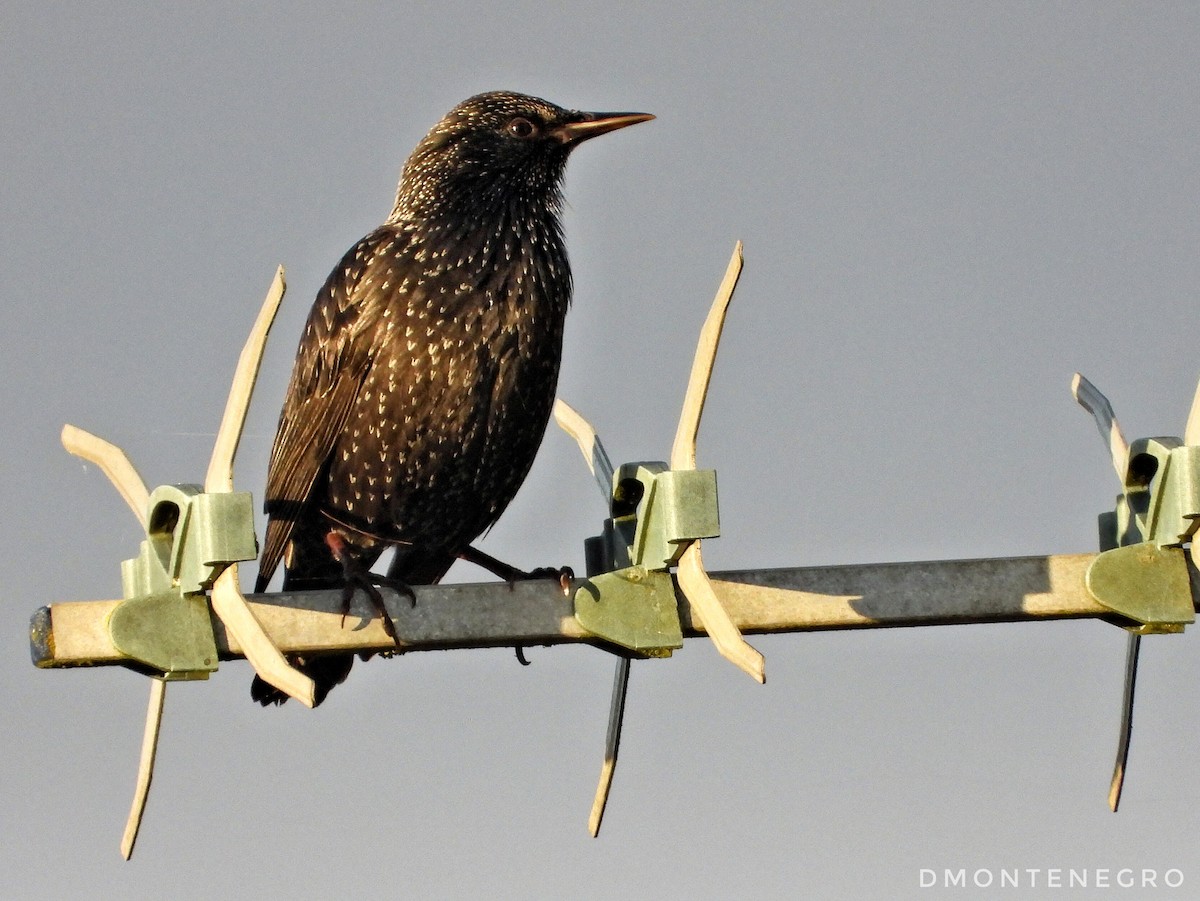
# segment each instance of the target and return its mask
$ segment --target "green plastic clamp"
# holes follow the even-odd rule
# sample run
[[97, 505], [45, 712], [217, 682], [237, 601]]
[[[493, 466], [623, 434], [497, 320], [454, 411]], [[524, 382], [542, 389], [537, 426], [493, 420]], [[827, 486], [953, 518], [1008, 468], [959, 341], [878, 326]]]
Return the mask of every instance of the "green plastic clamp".
[[124, 601], [111, 613], [107, 627], [115, 647], [141, 665], [171, 680], [204, 679], [217, 668], [217, 652], [206, 592], [228, 564], [256, 559], [257, 544], [254, 532], [252, 499], [249, 493], [206, 493], [197, 485], [158, 486], [149, 496], [146, 539], [141, 542], [138, 556], [122, 562], [121, 570]]
[[207, 598], [201, 594], [183, 594], [175, 589], [161, 593], [129, 598], [116, 607], [109, 618], [108, 628], [115, 647], [141, 665], [171, 681], [205, 679], [217, 668], [217, 652]]
[[637, 462], [622, 464], [614, 474], [610, 518], [605, 523], [602, 569], [606, 571], [635, 566], [664, 571], [676, 563], [688, 543], [693, 540], [716, 537], [720, 535], [716, 475], [714, 470], [670, 470], [663, 462]]
[[673, 649], [682, 647], [682, 634], [673, 580], [667, 572], [649, 570], [639, 565], [592, 576], [580, 586], [575, 596], [575, 614], [578, 621], [588, 631], [644, 657], [669, 657]]
[[683, 643], [674, 588], [668, 572], [691, 541], [720, 535], [716, 474], [714, 470], [672, 470], [662, 461], [624, 463], [614, 472], [609, 518], [605, 521], [603, 534], [587, 542], [589, 579], [575, 595], [575, 616], [590, 633], [646, 656], [667, 656]]
[[1130, 445], [1123, 493], [1117, 497], [1115, 509], [1099, 516], [1101, 554], [1093, 561], [1086, 576], [1087, 589], [1098, 602], [1120, 616], [1126, 629], [1141, 634], [1177, 633], [1196, 619], [1188, 568], [1182, 545], [1192, 539], [1200, 520], [1200, 447], [1188, 447], [1175, 437], [1141, 438]]
[[1162, 547], [1153, 542], [1141, 542], [1104, 551], [1092, 563], [1085, 574], [1085, 584], [1090, 594], [1101, 604], [1118, 615], [1124, 628], [1138, 634], [1165, 634], [1182, 632], [1185, 625], [1195, 621], [1189, 574], [1183, 549], [1179, 547]]
[[254, 532], [252, 498], [249, 493], [206, 493], [197, 485], [166, 485], [157, 488], [150, 494], [147, 538], [141, 545], [138, 557], [122, 562], [122, 581], [125, 598], [153, 594], [176, 588], [187, 594], [206, 591], [228, 563], [252, 560], [258, 555]]

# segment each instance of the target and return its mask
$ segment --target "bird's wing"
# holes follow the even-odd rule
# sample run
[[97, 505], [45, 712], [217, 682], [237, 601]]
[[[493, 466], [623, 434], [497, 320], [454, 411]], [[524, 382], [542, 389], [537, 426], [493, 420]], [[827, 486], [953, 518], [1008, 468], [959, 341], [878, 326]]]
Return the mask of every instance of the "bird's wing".
[[269, 519], [259, 564], [258, 590], [263, 590], [281, 560], [297, 518], [311, 499], [314, 484], [327, 464], [344, 421], [359, 392], [372, 359], [374, 327], [382, 313], [382, 305], [369, 301], [379, 295], [370, 289], [369, 274], [381, 254], [394, 255], [406, 238], [396, 228], [384, 227], [373, 232], [348, 251], [326, 281], [310, 313], [298, 351], [272, 449], [265, 493], [265, 506]]

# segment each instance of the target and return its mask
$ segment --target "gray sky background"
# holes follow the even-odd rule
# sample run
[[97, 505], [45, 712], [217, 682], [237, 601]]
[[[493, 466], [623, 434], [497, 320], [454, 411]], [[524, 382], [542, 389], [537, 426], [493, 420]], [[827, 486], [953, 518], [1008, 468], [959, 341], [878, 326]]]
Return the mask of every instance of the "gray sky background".
[[[1181, 433], [1198, 374], [1200, 7], [1183, 3], [597, 4], [312, 4], [82, 5], [7, 3], [0, 10], [0, 286], [5, 394], [0, 442], [4, 606], [0, 668], [8, 709], [0, 724], [0, 893], [9, 898], [621, 897], [930, 898], [996, 894], [918, 888], [919, 868], [1181, 868], [1186, 888], [1140, 896], [1196, 897], [1199, 789], [1189, 770], [1200, 719], [1200, 659], [1194, 633], [1146, 642], [1130, 776], [1119, 816], [1104, 805], [1117, 725], [1125, 633], [1095, 622], [758, 637], [769, 683], [758, 687], [701, 643], [634, 668], [622, 756], [602, 838], [588, 839], [585, 824], [602, 751], [612, 660], [594, 648], [533, 649], [526, 669], [506, 650], [420, 654], [361, 666], [319, 711], [252, 706], [244, 662], [170, 693], [151, 804], [134, 861], [118, 859], [148, 692], [145, 680], [122, 669], [44, 673], [29, 666], [26, 621], [40, 604], [119, 595], [119, 561], [137, 551], [138, 527], [102, 474], [63, 453], [57, 433], [68, 420], [123, 445], [149, 483], [201, 481], [236, 356], [277, 263], [288, 266], [290, 290], [275, 328], [238, 461], [237, 486], [261, 496], [267, 453], [302, 321], [321, 281], [345, 249], [387, 215], [402, 159], [447, 108], [478, 90], [513, 87], [575, 108], [650, 110], [659, 120], [585, 146], [568, 167], [566, 224], [577, 284], [559, 393], [591, 417], [616, 460], [666, 457], [697, 333], [736, 238], [745, 241], [747, 266], [725, 333], [700, 442], [700, 465], [719, 470], [723, 535], [704, 550], [711, 569], [1094, 551], [1096, 518], [1118, 488], [1091, 420], [1069, 399], [1069, 377], [1078, 368], [1110, 396], [1129, 436]], [[483, 547], [520, 565], [582, 564], [582, 544], [604, 513], [573, 443], [551, 430], [529, 482]]]

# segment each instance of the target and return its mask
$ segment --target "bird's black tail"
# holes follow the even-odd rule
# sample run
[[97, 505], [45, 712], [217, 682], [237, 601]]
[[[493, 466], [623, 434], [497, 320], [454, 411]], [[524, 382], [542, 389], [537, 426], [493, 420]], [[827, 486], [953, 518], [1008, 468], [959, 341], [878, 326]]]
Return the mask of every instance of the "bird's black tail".
[[[314, 707], [320, 705], [331, 690], [346, 679], [353, 665], [354, 656], [350, 654], [333, 654], [313, 657], [289, 655], [288, 660], [291, 665], [314, 681]], [[281, 705], [287, 701], [289, 696], [255, 674], [251, 687], [251, 698], [263, 706]]]

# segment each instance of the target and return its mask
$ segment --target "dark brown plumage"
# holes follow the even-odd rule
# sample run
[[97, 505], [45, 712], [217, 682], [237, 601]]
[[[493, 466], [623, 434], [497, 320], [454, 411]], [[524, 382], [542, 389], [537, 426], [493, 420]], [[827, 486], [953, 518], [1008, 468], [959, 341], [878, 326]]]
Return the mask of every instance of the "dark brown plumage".
[[[508, 91], [475, 95], [449, 112], [422, 140], [404, 166], [393, 211], [384, 224], [357, 243], [334, 269], [316, 299], [303, 333], [272, 450], [266, 489], [267, 527], [256, 590], [263, 591], [281, 560], [285, 562], [285, 591], [337, 587], [366, 572], [386, 547], [397, 547], [388, 577], [410, 585], [434, 583], [510, 503], [532, 464], [552, 410], [572, 283], [559, 219], [563, 170], [571, 149], [587, 138], [654, 117], [636, 113], [603, 114], [568, 111], [539, 99]], [[318, 681], [318, 701], [349, 672], [351, 657], [336, 655], [299, 662]], [[262, 704], [282, 703], [285, 696], [257, 678], [251, 694]]]

